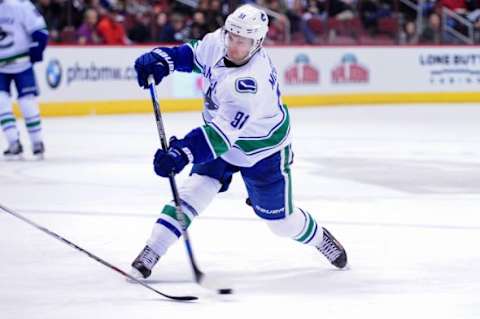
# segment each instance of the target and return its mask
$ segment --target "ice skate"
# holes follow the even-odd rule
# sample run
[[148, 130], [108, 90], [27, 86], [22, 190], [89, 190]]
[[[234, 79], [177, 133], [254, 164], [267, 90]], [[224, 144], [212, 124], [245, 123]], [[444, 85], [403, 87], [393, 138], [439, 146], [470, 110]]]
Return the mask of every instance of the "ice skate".
[[39, 159], [40, 160], [44, 159], [44, 155], [45, 149], [43, 142], [36, 142], [38, 143], [34, 143], [32, 147], [32, 152], [35, 158]]
[[322, 227], [323, 231], [323, 239], [320, 245], [317, 249], [335, 266], [341, 269], [345, 267], [347, 263], [347, 256], [345, 250], [338, 240], [336, 240], [334, 236], [326, 229]]
[[153, 251], [149, 246], [145, 246], [144, 248], [132, 263], [131, 265], [132, 267], [131, 275], [139, 279], [144, 279], [149, 277], [151, 273], [152, 269], [158, 261], [160, 256]]
[[23, 155], [23, 148], [20, 142], [18, 141], [14, 141], [16, 142], [10, 143], [9, 147], [5, 150], [3, 154], [6, 159], [9, 160], [21, 159], [23, 158], [22, 153]]

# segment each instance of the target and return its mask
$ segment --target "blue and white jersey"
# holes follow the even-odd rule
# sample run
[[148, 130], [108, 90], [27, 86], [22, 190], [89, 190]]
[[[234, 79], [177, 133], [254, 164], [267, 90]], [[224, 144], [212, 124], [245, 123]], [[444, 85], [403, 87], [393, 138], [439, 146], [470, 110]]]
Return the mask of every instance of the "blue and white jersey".
[[46, 29], [46, 24], [44, 19], [31, 2], [27, 0], [4, 0], [0, 2], [0, 73], [18, 73], [23, 71], [32, 66], [29, 57], [29, 50], [32, 43], [31, 34], [39, 30]]
[[205, 105], [203, 116], [205, 123], [202, 129], [212, 153], [217, 157], [221, 157], [227, 162], [240, 167], [249, 167], [283, 148], [290, 143], [290, 126], [288, 110], [282, 103], [277, 77], [277, 73], [269, 57], [263, 48], [258, 52], [244, 65], [237, 67], [227, 67], [224, 62], [226, 50], [223, 44], [222, 31], [221, 29], [206, 35], [202, 40], [192, 44], [194, 56], [195, 70], [201, 72], [205, 79], [203, 86]]

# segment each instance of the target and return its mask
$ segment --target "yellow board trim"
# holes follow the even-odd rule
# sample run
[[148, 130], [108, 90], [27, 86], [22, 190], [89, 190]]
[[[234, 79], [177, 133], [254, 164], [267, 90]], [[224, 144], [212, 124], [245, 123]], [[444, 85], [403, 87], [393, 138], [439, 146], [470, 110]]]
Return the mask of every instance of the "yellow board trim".
[[[365, 104], [369, 105], [376, 104], [441, 103], [469, 103], [480, 102], [480, 92], [467, 92], [439, 93], [429, 92], [427, 93], [369, 93], [347, 94], [334, 94], [299, 96], [284, 96], [282, 101], [290, 107], [321, 106], [350, 105]], [[151, 100], [143, 100], [96, 101], [82, 102], [56, 102], [40, 103], [42, 116], [64, 116], [87, 115], [121, 114], [130, 113], [147, 113], [152, 112]], [[201, 110], [203, 103], [201, 99], [161, 99], [161, 108], [162, 112], [176, 112]], [[15, 113], [19, 114], [17, 106]]]
[[299, 107], [303, 106], [322, 105], [326, 105], [330, 106], [337, 105], [374, 104], [394, 104], [429, 103], [469, 103], [480, 102], [480, 92], [428, 92], [424, 93], [368, 93], [346, 94], [313, 95], [309, 96], [288, 96], [283, 98], [284, 102], [290, 107], [295, 106]]

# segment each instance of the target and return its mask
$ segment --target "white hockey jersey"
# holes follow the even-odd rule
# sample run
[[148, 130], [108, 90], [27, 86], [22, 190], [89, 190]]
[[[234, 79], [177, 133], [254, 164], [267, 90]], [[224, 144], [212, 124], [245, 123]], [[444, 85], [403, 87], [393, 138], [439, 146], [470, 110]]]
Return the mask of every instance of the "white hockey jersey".
[[240, 167], [249, 167], [283, 148], [290, 143], [290, 124], [288, 110], [282, 103], [280, 91], [278, 86], [277, 73], [269, 57], [263, 48], [252, 57], [246, 64], [239, 67], [227, 67], [224, 62], [224, 58], [226, 50], [223, 44], [221, 29], [206, 35], [202, 40], [192, 44], [194, 55], [195, 69], [203, 74], [205, 79], [203, 87], [205, 106], [203, 117], [206, 125], [202, 128], [212, 151], [223, 158], [227, 162]]
[[0, 2], [0, 73], [16, 73], [21, 72], [27, 69], [32, 65], [29, 58], [29, 50], [31, 43], [31, 34], [36, 31], [46, 28], [46, 24], [44, 19], [34, 6], [29, 0], [4, 0]]

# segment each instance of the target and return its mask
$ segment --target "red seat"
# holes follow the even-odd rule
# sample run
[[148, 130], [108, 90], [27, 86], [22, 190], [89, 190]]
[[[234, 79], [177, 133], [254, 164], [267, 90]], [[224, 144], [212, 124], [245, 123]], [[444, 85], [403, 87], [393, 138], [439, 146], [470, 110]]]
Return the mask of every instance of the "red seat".
[[360, 18], [356, 17], [351, 19], [339, 20], [334, 18], [330, 18], [327, 23], [328, 27], [328, 30], [335, 30], [336, 35], [342, 35], [351, 37], [355, 38], [364, 33], [365, 32], [362, 24]]
[[396, 35], [398, 31], [399, 27], [398, 19], [395, 17], [383, 17], [378, 19], [378, 30], [380, 33], [384, 33], [392, 35]]
[[319, 35], [323, 34], [325, 30], [324, 23], [323, 21], [317, 18], [313, 18], [309, 20], [308, 21], [307, 23], [309, 28], [314, 32]]

